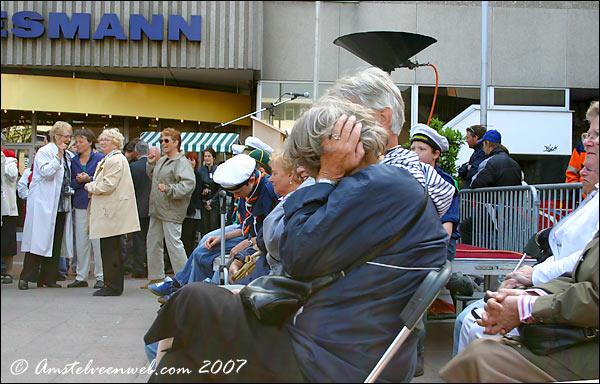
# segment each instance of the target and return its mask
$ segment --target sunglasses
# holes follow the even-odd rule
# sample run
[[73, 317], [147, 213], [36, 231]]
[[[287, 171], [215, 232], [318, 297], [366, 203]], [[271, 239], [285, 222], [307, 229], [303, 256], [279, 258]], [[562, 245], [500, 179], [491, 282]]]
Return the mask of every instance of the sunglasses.
[[166, 138], [163, 139], [162, 137], [159, 141], [159, 143], [169, 143], [170, 141], [170, 139]]

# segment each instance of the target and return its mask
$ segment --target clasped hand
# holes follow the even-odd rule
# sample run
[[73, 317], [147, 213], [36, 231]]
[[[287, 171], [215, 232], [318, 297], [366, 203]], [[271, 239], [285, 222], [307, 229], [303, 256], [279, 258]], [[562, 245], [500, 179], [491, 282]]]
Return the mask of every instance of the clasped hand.
[[87, 173], [83, 172], [80, 173], [76, 175], [76, 179], [78, 183], [82, 184], [86, 183], [91, 182], [91, 178]]
[[485, 327], [484, 334], [495, 335], [499, 333], [503, 335], [519, 325], [520, 321], [518, 309], [518, 296], [527, 294], [525, 291], [516, 289], [501, 289], [497, 292], [486, 291], [489, 298], [484, 307], [485, 312], [482, 314], [482, 318], [476, 321], [480, 326]]

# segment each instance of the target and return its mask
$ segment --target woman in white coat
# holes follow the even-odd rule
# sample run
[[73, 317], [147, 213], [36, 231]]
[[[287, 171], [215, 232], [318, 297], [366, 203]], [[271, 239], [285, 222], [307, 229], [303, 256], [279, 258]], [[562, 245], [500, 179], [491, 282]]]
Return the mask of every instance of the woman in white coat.
[[[29, 188], [21, 251], [25, 253], [25, 259], [18, 286], [20, 290], [28, 290], [28, 281], [37, 281], [38, 287], [46, 287], [61, 288], [56, 282], [57, 278], [62, 239], [65, 227], [66, 213], [71, 211], [70, 167], [66, 150], [71, 140], [72, 128], [70, 124], [62, 121], [57, 121], [50, 130], [50, 142], [39, 150], [35, 156], [32, 181]], [[37, 276], [40, 263], [41, 267]]]
[[95, 292], [93, 296], [121, 296], [123, 289], [123, 265], [121, 255], [121, 246], [120, 235], [140, 231], [135, 192], [129, 166], [127, 159], [122, 153], [124, 137], [115, 127], [103, 131], [98, 140], [101, 152], [106, 155], [97, 166], [93, 180], [83, 186], [89, 192], [90, 200], [88, 211], [89, 233], [90, 239], [100, 239], [101, 254], [104, 276], [104, 287]]

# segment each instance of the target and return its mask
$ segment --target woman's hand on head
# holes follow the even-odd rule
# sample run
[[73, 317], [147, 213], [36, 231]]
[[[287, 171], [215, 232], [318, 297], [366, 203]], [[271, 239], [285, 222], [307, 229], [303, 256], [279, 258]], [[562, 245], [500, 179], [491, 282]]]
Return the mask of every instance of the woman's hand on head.
[[331, 136], [323, 139], [323, 153], [321, 156], [321, 167], [317, 179], [326, 178], [338, 183], [342, 178], [352, 170], [356, 169], [365, 155], [365, 151], [360, 140], [360, 136], [362, 127], [362, 123], [356, 123], [356, 118], [353, 116], [348, 117], [343, 114], [334, 125]]

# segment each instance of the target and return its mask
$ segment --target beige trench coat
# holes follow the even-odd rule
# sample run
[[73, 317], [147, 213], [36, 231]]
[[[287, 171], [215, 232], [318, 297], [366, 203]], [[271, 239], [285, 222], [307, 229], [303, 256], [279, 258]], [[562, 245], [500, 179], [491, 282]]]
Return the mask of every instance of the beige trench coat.
[[91, 199], [88, 209], [89, 235], [91, 239], [104, 238], [139, 231], [140, 229], [134, 188], [129, 166], [124, 154], [118, 153], [101, 161], [98, 165], [93, 181], [87, 184], [89, 195]]

